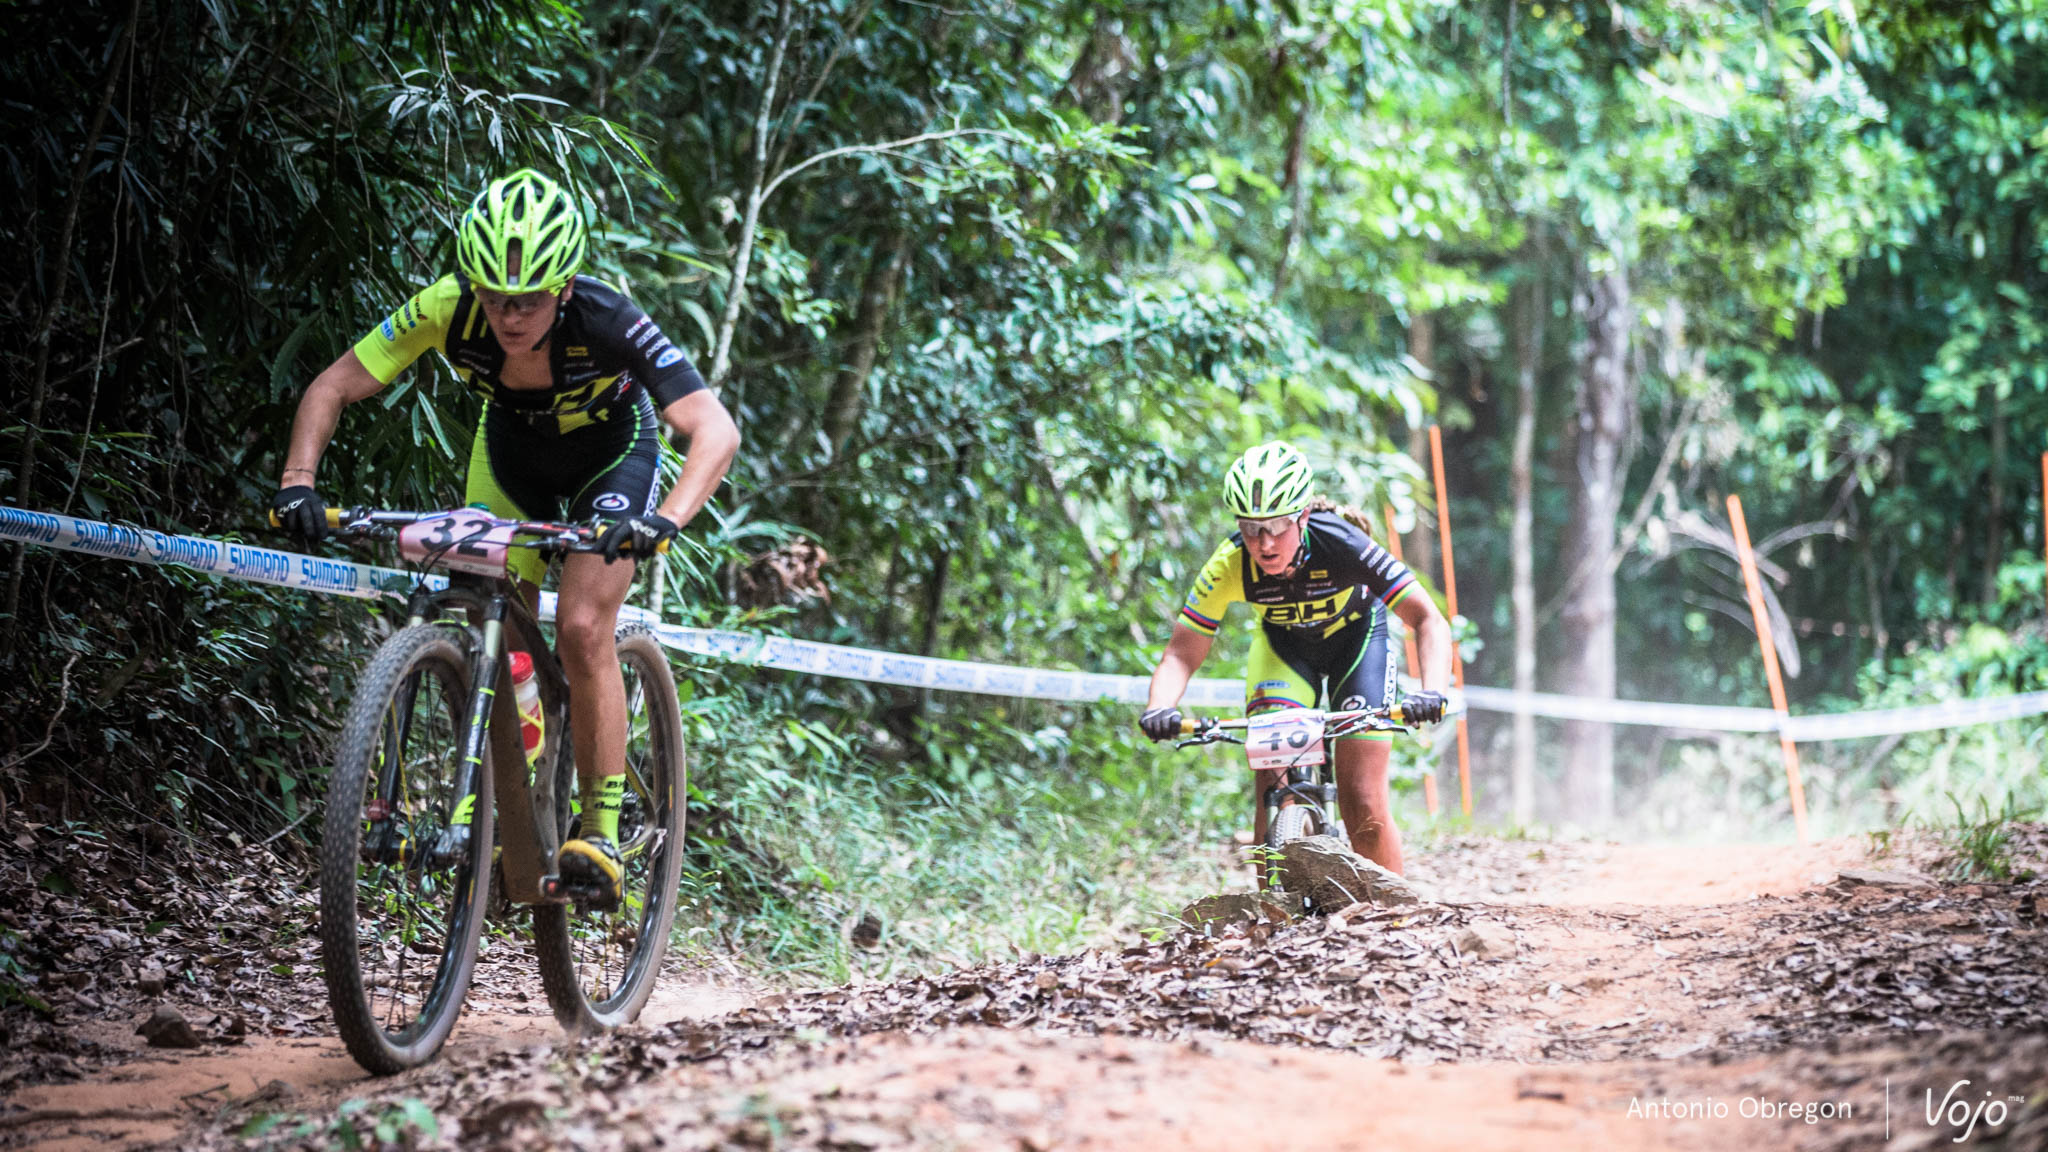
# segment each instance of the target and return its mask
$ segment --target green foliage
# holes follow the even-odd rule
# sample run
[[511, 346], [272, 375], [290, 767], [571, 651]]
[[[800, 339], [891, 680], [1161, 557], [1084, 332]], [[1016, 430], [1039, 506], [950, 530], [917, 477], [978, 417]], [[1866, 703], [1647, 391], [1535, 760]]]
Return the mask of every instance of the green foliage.
[[[686, 711], [695, 735], [691, 837], [695, 849], [679, 927], [685, 947], [750, 958], [764, 972], [799, 981], [929, 970], [1028, 951], [1050, 953], [1137, 933], [1223, 882], [1229, 833], [1249, 821], [1241, 774], [1197, 756], [1140, 749], [1121, 709], [1027, 704], [954, 717], [929, 766], [906, 762], [896, 739], [839, 708], [836, 722], [792, 720], [790, 692], [778, 688], [747, 702], [721, 668], [694, 672]], [[872, 954], [849, 943], [849, 928], [865, 914], [887, 926]]]
[[1955, 819], [1953, 824], [1943, 829], [1943, 837], [1952, 854], [1950, 877], [1958, 881], [1985, 880], [2005, 881], [2015, 879], [2012, 862], [2011, 828], [2025, 816], [2009, 794], [2000, 809], [1993, 813], [1988, 803], [1980, 800], [1974, 814], [1966, 813], [1962, 803], [1951, 795]]
[[[983, 10], [869, 3], [459, 6], [143, 2], [126, 4], [10, 7], [0, 183], [11, 195], [0, 265], [28, 334], [0, 354], [27, 394], [0, 427], [0, 479], [27, 505], [229, 537], [258, 524], [301, 386], [412, 290], [448, 270], [450, 218], [484, 177], [528, 162], [563, 173], [591, 202], [595, 272], [626, 287], [706, 369], [729, 343], [722, 393], [747, 435], [732, 481], [662, 570], [668, 616], [980, 660], [1142, 674], [1154, 662], [1178, 596], [1227, 525], [1211, 495], [1236, 450], [1277, 435], [1305, 445], [1335, 496], [1413, 523], [1431, 511], [1407, 435], [1431, 419], [1445, 424], [1474, 680], [1506, 681], [1507, 465], [1525, 294], [1539, 292], [1536, 567], [1549, 602], [1576, 567], [1570, 510], [1591, 284], [1625, 271], [1631, 412], [1616, 504], [1644, 510], [1616, 587], [1624, 696], [1760, 702], [1763, 683], [1722, 531], [1724, 495], [1741, 492], [1802, 656], [1796, 705], [1911, 703], [2042, 686], [2041, 563], [2031, 455], [2048, 437], [2048, 370], [2042, 370], [2044, 37], [2039, 0], [1884, 6], [1579, 1], [1501, 6], [1406, 0], [1267, 5], [1023, 3]], [[1128, 929], [1202, 873], [1195, 850], [1239, 818], [1234, 772], [1136, 747], [1120, 710], [1042, 708], [704, 668], [693, 675], [702, 930], [806, 972], [845, 971], [836, 923], [867, 904], [890, 912], [916, 957], [980, 954], [975, 922], [1001, 919], [1022, 948]], [[31, 723], [5, 754], [0, 789], [67, 816], [80, 803], [138, 821], [283, 829], [309, 812], [334, 711], [382, 621], [361, 607], [39, 552], [25, 559], [0, 692]], [[1815, 753], [1814, 811], [1849, 824], [1878, 812], [2040, 798], [2039, 725], [2009, 724]], [[320, 477], [331, 498], [408, 506], [455, 503], [477, 406], [432, 362], [345, 415]], [[1726, 797], [1730, 827], [1784, 803], [1768, 751], [1679, 740], [1642, 748], [1645, 822], [1699, 829], [1698, 795]], [[800, 612], [734, 603], [734, 567], [802, 533], [833, 553], [831, 603]], [[1221, 640], [1207, 672], [1233, 675], [1243, 630]], [[1552, 625], [1545, 654], [1559, 657], [1581, 638]]]

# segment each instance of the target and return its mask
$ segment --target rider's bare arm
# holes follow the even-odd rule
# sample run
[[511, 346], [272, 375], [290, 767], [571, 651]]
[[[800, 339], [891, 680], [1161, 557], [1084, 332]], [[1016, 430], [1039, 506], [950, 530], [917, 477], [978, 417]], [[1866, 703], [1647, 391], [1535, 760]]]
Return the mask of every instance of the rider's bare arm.
[[1424, 691], [1446, 691], [1451, 685], [1452, 647], [1453, 639], [1449, 624], [1432, 599], [1418, 590], [1400, 600], [1394, 609], [1416, 639], [1421, 685]]
[[1151, 681], [1147, 709], [1171, 707], [1178, 703], [1188, 684], [1205, 660], [1213, 645], [1214, 637], [1200, 632], [1184, 624], [1177, 623]]
[[686, 525], [706, 503], [728, 471], [740, 442], [739, 430], [716, 395], [708, 390], [698, 390], [668, 404], [662, 410], [663, 419], [689, 442], [687, 457], [679, 479], [656, 510], [677, 526]]
[[375, 394], [385, 386], [364, 365], [351, 348], [319, 374], [303, 394], [295, 415], [285, 466], [279, 486], [310, 485], [319, 461], [337, 425], [341, 411], [349, 405]]

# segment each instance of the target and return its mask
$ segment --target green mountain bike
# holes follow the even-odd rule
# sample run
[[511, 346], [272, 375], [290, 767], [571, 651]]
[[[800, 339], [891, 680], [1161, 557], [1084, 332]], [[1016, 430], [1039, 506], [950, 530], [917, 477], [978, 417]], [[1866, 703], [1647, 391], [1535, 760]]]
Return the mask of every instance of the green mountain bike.
[[[351, 1055], [372, 1074], [392, 1074], [431, 1060], [452, 1031], [474, 971], [495, 861], [504, 898], [530, 908], [542, 983], [557, 1020], [574, 1035], [606, 1030], [634, 1020], [652, 992], [673, 921], [683, 849], [686, 783], [681, 721], [673, 675], [658, 640], [645, 627], [622, 627], [617, 646], [628, 700], [627, 785], [620, 820], [621, 900], [607, 908], [554, 875], [555, 851], [574, 832], [576, 777], [567, 731], [569, 685], [538, 624], [506, 573], [512, 548], [530, 548], [546, 556], [595, 551], [595, 529], [580, 525], [497, 519], [473, 510], [422, 513], [355, 508], [327, 513], [342, 537], [397, 539], [400, 553], [423, 572], [408, 601], [405, 625], [383, 642], [362, 673], [340, 734], [322, 827], [320, 932], [325, 979], [337, 1027]], [[511, 651], [529, 653], [539, 685], [547, 740], [531, 765], [523, 745], [509, 665]], [[424, 576], [436, 569], [449, 573], [444, 588]]]

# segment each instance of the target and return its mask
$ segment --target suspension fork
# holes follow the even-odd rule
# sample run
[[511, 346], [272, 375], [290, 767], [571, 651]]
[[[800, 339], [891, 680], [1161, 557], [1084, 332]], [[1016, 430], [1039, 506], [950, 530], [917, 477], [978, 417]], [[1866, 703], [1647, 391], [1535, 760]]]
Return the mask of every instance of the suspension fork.
[[496, 689], [497, 674], [504, 650], [503, 638], [506, 600], [494, 595], [483, 604], [481, 637], [472, 665], [472, 693], [468, 708], [454, 795], [456, 801], [447, 826], [437, 839], [433, 852], [434, 864], [444, 867], [456, 864], [467, 854], [471, 836], [478, 779], [482, 766]]
[[[403, 784], [403, 753], [405, 738], [409, 732], [416, 700], [417, 676], [417, 672], [401, 688], [394, 712], [388, 715], [382, 732], [377, 789], [364, 814], [370, 827], [360, 849], [365, 860], [378, 863], [395, 863], [402, 868], [412, 863], [417, 846], [413, 839], [418, 829], [400, 826], [405, 815], [400, 800]], [[425, 622], [430, 600], [417, 592], [409, 605], [407, 627], [417, 626]]]

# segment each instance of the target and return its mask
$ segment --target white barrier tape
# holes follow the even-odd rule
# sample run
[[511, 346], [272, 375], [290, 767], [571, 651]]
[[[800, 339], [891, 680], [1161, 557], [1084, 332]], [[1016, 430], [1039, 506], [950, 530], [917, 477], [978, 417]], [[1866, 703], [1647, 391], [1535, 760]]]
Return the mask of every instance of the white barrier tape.
[[[652, 626], [665, 645], [689, 654], [766, 668], [911, 687], [1049, 700], [1142, 703], [1147, 699], [1149, 677], [1028, 668], [891, 653], [771, 635], [691, 628], [661, 623], [644, 609], [626, 607], [620, 618]], [[1782, 718], [1772, 709], [1592, 699], [1470, 685], [1464, 691], [1469, 707], [1506, 714], [1525, 708], [1537, 717], [1733, 732], [1785, 732], [1798, 742], [1818, 742], [1920, 732], [2048, 714], [2048, 691], [1919, 707]], [[366, 599], [408, 593], [420, 577], [405, 571], [202, 538], [171, 535], [0, 505], [0, 539], [147, 563], [180, 566], [224, 577]], [[1237, 709], [1244, 702], [1242, 683], [1236, 679], [1204, 678], [1191, 682], [1181, 702], [1189, 707]], [[553, 618], [554, 593], [542, 596], [542, 618]], [[445, 576], [428, 576], [430, 586], [445, 587]]]
[[[404, 594], [418, 583], [417, 575], [398, 570], [199, 537], [166, 534], [66, 516], [51, 515], [0, 505], [0, 537], [64, 550], [147, 563], [183, 567], [223, 577], [364, 599]], [[445, 587], [445, 576], [430, 576], [429, 581], [434, 587]]]
[[[656, 624], [662, 642], [685, 653], [767, 668], [901, 686], [1045, 700], [1144, 703], [1150, 677], [1028, 668], [882, 652], [794, 638]], [[1238, 707], [1243, 703], [1242, 684], [1235, 680], [1207, 679], [1193, 682], [1182, 703], [1199, 707]]]
[[1682, 704], [1582, 698], [1546, 693], [1517, 693], [1508, 689], [1471, 685], [1463, 689], [1470, 708], [1506, 713], [1525, 709], [1533, 715], [1549, 719], [1597, 721], [1638, 725], [1740, 732], [1768, 732], [1778, 730], [1781, 718], [1774, 710], [1766, 708]]
[[2031, 692], [2011, 696], [1952, 701], [1934, 705], [1906, 708], [1790, 717], [1784, 727], [1787, 734], [1800, 743], [1905, 734], [2024, 718], [2048, 713], [2048, 692]]

